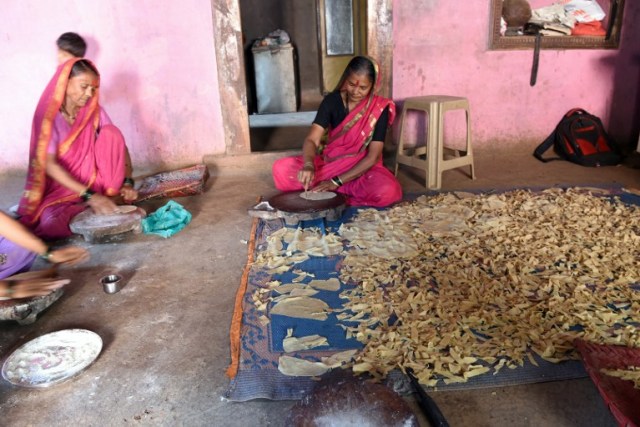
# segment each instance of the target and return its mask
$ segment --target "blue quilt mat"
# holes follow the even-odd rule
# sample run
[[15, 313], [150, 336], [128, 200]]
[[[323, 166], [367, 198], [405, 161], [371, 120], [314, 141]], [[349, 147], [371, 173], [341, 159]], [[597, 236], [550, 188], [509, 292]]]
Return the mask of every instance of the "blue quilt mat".
[[[267, 287], [268, 282], [275, 280], [289, 284], [297, 275], [290, 271], [280, 274], [270, 275], [260, 268], [250, 268], [246, 291], [243, 296], [243, 312], [240, 342], [241, 348], [237, 374], [231, 381], [224, 397], [232, 401], [244, 401], [261, 398], [273, 400], [298, 400], [313, 389], [318, 380], [308, 377], [296, 377], [283, 375], [278, 370], [278, 358], [284, 354], [282, 343], [289, 329], [293, 329], [296, 337], [316, 334], [326, 337], [329, 345], [305, 351], [295, 352], [288, 355], [313, 361], [349, 349], [359, 349], [364, 346], [355, 339], [346, 339], [343, 321], [338, 321], [334, 312], [324, 321], [302, 319], [270, 314], [270, 323], [263, 325], [260, 318], [266, 314], [257, 310], [254, 304], [253, 295], [258, 289]], [[534, 356], [539, 366], [525, 362], [525, 366], [514, 369], [503, 368], [498, 375], [486, 374], [471, 378], [465, 383], [455, 383], [437, 386], [437, 390], [449, 390], [483, 388], [588, 377], [581, 361], [571, 361], [554, 364]], [[315, 277], [306, 277], [303, 282], [338, 277], [342, 260], [341, 255], [321, 258], [314, 257], [295, 265], [292, 269], [313, 273]], [[285, 225], [281, 220], [257, 220], [254, 257], [265, 249], [267, 236]], [[320, 220], [303, 222], [302, 227], [326, 227], [328, 231], [336, 231], [343, 222], [348, 222], [356, 212], [357, 208], [348, 208], [340, 221], [324, 223]], [[339, 292], [321, 291], [313, 297], [321, 299], [334, 309], [342, 308], [342, 302], [338, 295], [350, 285], [342, 284]], [[640, 205], [640, 196], [624, 192], [618, 187], [610, 190], [604, 197], [617, 197], [626, 204]], [[404, 374], [393, 371], [389, 376], [390, 381], [400, 380]]]

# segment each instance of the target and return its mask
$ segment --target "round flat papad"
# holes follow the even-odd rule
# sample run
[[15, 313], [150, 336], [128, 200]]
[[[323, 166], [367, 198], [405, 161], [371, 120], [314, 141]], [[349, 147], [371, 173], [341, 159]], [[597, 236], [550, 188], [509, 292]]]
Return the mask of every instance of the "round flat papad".
[[105, 214], [103, 214], [109, 216], [112, 215], [125, 214], [133, 212], [137, 209], [137, 207], [132, 205], [121, 205], [117, 207], [117, 210], [111, 213]]
[[327, 191], [316, 192], [310, 191], [306, 191], [308, 192], [304, 192], [300, 193], [300, 197], [307, 200], [325, 200], [332, 199], [336, 197], [336, 193]]

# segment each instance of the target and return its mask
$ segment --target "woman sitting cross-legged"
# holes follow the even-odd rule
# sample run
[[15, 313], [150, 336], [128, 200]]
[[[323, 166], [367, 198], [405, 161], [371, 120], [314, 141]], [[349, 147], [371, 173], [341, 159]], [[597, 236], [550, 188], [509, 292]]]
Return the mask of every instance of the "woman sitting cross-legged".
[[[380, 85], [380, 77], [377, 64], [370, 58], [359, 56], [351, 60], [335, 90], [323, 99], [311, 128], [303, 143], [302, 156], [290, 157], [277, 160], [273, 166], [273, 177], [275, 185], [280, 191], [290, 191], [311, 189], [315, 191], [336, 191], [346, 196], [348, 204], [355, 206], [385, 207], [402, 199], [402, 188], [390, 171], [382, 165], [382, 156], [385, 134], [395, 115], [395, 106], [392, 100], [375, 95]], [[321, 144], [325, 131], [328, 131], [326, 145]]]
[[126, 203], [138, 197], [133, 185], [130, 157], [122, 134], [113, 124], [98, 102], [99, 82], [99, 72], [89, 60], [76, 58], [61, 64], [40, 98], [33, 120], [29, 165], [26, 187], [18, 209], [20, 220], [38, 236], [45, 239], [57, 239], [71, 235], [69, 224], [73, 217], [90, 206], [96, 213], [105, 214], [117, 211], [117, 207], [112, 199], [120, 195]]

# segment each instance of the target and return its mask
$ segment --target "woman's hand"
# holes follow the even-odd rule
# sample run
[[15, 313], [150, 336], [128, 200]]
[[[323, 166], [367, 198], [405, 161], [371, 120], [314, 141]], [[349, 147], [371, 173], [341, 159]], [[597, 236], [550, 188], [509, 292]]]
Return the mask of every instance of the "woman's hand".
[[338, 185], [337, 185], [330, 180], [320, 182], [316, 187], [314, 187], [312, 191], [316, 192], [329, 191], [335, 191], [338, 187]]
[[134, 201], [137, 200], [138, 196], [138, 192], [132, 186], [128, 185], [124, 185], [120, 190], [120, 194], [125, 202], [129, 203]]
[[66, 285], [71, 281], [68, 279], [42, 278], [25, 279], [11, 280], [10, 278], [0, 281], [3, 292], [0, 292], [0, 296], [12, 298], [24, 298], [47, 295], [53, 291]]
[[95, 193], [90, 198], [87, 202], [96, 214], [111, 214], [116, 213], [118, 209], [116, 204], [109, 198], [101, 194]]
[[89, 252], [85, 249], [80, 247], [74, 246], [71, 246], [63, 248], [54, 250], [50, 252], [47, 258], [49, 262], [56, 264], [70, 265], [74, 265], [80, 263], [89, 259]]
[[324, 133], [324, 128], [314, 123], [312, 125], [310, 130], [302, 145], [302, 156], [304, 164], [302, 168], [298, 173], [297, 179], [302, 185], [306, 192], [311, 186], [315, 177], [315, 160], [317, 151], [322, 137]]
[[309, 164], [305, 164], [305, 165], [298, 173], [298, 180], [303, 186], [305, 190], [309, 188], [313, 181], [315, 174], [315, 170], [314, 166]]

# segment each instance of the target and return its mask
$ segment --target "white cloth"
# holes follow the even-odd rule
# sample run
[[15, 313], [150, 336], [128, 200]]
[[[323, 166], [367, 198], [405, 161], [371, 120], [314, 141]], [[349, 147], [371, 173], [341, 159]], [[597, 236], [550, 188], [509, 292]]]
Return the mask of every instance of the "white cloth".
[[553, 5], [532, 10], [532, 17], [529, 22], [543, 25], [546, 23], [559, 23], [569, 28], [574, 28], [576, 22], [576, 18], [568, 13], [563, 5], [559, 3], [552, 4]]
[[579, 22], [583, 23], [603, 20], [607, 16], [596, 0], [561, 0], [565, 10], [569, 15], [574, 17]]

